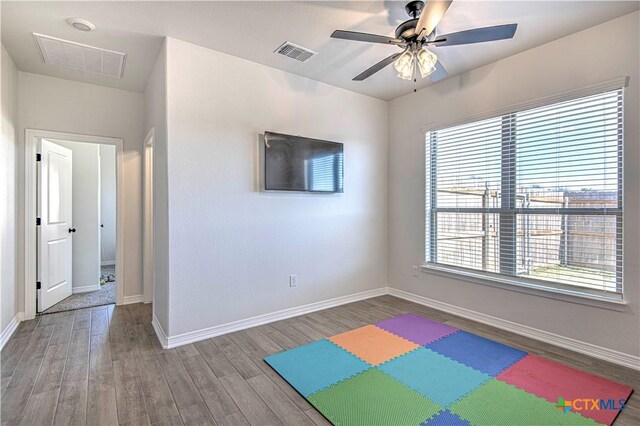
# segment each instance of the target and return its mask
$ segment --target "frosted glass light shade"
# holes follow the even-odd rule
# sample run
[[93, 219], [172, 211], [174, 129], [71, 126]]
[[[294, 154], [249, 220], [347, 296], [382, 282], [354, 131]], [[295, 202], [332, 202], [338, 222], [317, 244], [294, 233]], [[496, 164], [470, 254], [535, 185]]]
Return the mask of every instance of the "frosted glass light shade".
[[413, 53], [409, 51], [404, 51], [398, 59], [394, 62], [394, 66], [398, 73], [398, 77], [407, 80], [411, 80], [413, 76], [413, 72], [415, 67], [415, 57]]
[[417, 54], [418, 67], [420, 71], [421, 77], [425, 77], [429, 75], [435, 71], [435, 66], [438, 60], [436, 55], [430, 51], [426, 49], [421, 49]]

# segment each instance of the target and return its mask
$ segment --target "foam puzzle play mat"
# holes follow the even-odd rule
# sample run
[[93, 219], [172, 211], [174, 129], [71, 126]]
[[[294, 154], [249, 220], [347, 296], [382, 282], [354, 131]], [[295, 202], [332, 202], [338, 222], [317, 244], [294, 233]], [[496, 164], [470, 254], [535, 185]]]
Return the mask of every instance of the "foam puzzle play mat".
[[330, 421], [336, 425], [579, 425], [612, 424], [632, 393], [632, 388], [525, 352], [514, 348], [414, 314], [405, 314], [269, 356], [264, 360]]

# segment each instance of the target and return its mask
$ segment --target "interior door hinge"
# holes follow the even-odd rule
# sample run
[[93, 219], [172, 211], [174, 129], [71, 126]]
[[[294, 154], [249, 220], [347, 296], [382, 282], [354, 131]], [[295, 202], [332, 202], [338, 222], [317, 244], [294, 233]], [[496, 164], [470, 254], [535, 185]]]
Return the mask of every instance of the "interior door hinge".
[[36, 153], [36, 161], [39, 161], [37, 162], [41, 161], [41, 155], [40, 153]]
[[38, 217], [36, 219], [36, 225], [39, 226], [41, 225], [41, 219], [42, 218]]
[[42, 282], [38, 281], [36, 283], [36, 289], [39, 290], [41, 289], [41, 283]]

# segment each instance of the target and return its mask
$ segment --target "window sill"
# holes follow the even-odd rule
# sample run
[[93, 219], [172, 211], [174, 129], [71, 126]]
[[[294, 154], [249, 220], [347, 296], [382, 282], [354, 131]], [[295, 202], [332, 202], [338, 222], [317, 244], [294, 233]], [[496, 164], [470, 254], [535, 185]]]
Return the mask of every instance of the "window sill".
[[616, 298], [600, 297], [595, 295], [585, 294], [573, 291], [522, 282], [505, 278], [497, 278], [489, 277], [470, 271], [453, 268], [440, 265], [426, 264], [421, 266], [423, 272], [466, 281], [511, 291], [534, 295], [563, 301], [591, 306], [618, 311], [624, 311], [628, 303], [621, 298]]

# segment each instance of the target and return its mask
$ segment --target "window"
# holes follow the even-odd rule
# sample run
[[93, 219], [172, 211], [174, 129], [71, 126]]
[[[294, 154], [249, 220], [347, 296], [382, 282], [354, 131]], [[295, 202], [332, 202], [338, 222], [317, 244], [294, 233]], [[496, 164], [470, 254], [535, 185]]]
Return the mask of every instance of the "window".
[[426, 264], [442, 265], [457, 270], [471, 270], [489, 277], [506, 278], [517, 283], [540, 285], [587, 293], [619, 297], [622, 293], [623, 202], [622, 197], [623, 91], [620, 89], [430, 132], [426, 136], [426, 188], [427, 192], [426, 237]]

